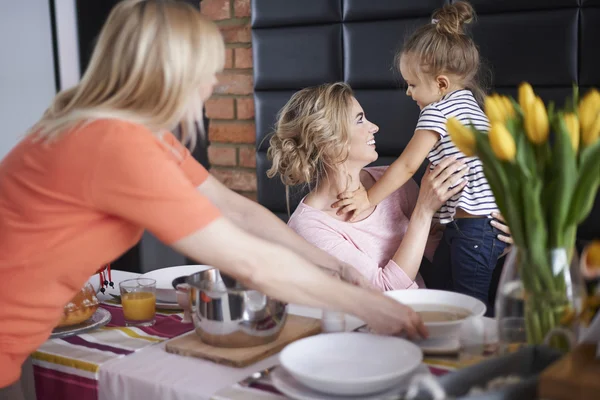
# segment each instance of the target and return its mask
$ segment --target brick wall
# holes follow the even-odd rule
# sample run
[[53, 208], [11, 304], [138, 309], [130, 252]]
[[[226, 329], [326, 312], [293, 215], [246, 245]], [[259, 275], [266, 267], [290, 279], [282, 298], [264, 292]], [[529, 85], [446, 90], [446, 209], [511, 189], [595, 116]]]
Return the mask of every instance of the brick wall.
[[201, 12], [215, 21], [222, 31], [226, 44], [226, 61], [225, 70], [219, 77], [219, 82], [212, 97], [205, 104], [207, 116], [210, 120], [208, 134], [210, 142], [208, 153], [211, 166], [211, 173], [228, 187], [256, 201], [255, 137], [251, 39], [250, 18], [250, 0], [200, 0]]

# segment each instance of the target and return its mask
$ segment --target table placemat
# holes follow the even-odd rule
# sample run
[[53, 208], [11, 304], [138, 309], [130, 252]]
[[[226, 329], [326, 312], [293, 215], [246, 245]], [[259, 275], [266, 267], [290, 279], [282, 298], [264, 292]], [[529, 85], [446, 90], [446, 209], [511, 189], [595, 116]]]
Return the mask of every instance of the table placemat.
[[110, 312], [112, 317], [110, 323], [101, 329], [79, 335], [58, 339], [51, 339], [44, 343], [32, 356], [37, 397], [38, 400], [70, 399], [87, 400], [98, 400], [98, 371], [103, 364], [136, 352], [144, 348], [191, 331], [194, 326], [190, 323], [182, 323], [183, 313], [157, 311], [155, 324], [150, 327], [125, 327], [122, 307], [118, 304], [103, 303], [99, 306]]

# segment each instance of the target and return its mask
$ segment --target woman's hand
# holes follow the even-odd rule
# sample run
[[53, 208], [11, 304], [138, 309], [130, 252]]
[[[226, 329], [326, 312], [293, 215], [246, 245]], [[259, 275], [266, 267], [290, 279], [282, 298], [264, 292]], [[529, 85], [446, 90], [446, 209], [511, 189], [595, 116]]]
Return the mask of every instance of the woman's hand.
[[[496, 237], [501, 241], [509, 245], [515, 244], [512, 237], [508, 226], [507, 226], [503, 217], [499, 212], [493, 212], [491, 216], [495, 219], [489, 223], [494, 227], [504, 233], [504, 235], [500, 234]], [[507, 246], [507, 250], [508, 248], [511, 246]], [[506, 249], [504, 254], [507, 252]]]
[[417, 204], [424, 209], [429, 211], [433, 214], [450, 198], [461, 191], [467, 183], [463, 178], [468, 169], [463, 161], [456, 160], [455, 156], [443, 159], [432, 171], [429, 166], [422, 179]]
[[428, 334], [427, 330], [420, 316], [411, 308], [387, 296], [380, 295], [377, 302], [373, 304], [374, 308], [365, 305], [367, 316], [359, 315], [367, 324], [370, 330], [375, 333], [387, 335], [405, 335], [412, 340], [427, 338]]

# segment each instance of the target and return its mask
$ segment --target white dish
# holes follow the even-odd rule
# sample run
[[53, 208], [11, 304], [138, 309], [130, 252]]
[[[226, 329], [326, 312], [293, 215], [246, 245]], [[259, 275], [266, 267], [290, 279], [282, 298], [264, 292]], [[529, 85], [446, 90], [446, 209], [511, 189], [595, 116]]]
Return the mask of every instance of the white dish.
[[285, 347], [279, 357], [282, 366], [300, 383], [314, 390], [335, 395], [346, 395], [360, 396], [380, 392], [396, 385], [414, 371], [422, 363], [423, 355], [418, 346], [406, 340], [397, 337], [351, 332], [323, 334], [299, 340]]
[[[473, 297], [458, 293], [446, 291], [426, 289], [418, 289], [416, 290], [397, 290], [384, 292], [384, 294], [408, 306], [413, 307], [416, 311], [420, 311], [419, 306], [426, 305], [445, 306], [463, 309], [469, 312], [471, 317], [480, 317], [484, 315], [486, 311], [486, 305], [479, 300]], [[429, 333], [429, 338], [452, 337], [458, 337], [461, 325], [466, 319], [443, 322], [429, 322], [425, 323]]]
[[55, 339], [68, 337], [84, 333], [101, 328], [111, 321], [111, 316], [110, 312], [102, 308], [98, 308], [92, 316], [87, 320], [79, 324], [72, 326], [68, 326], [54, 329], [50, 336], [51, 339]]
[[198, 272], [213, 268], [214, 267], [203, 265], [186, 265], [184, 266], [176, 266], [163, 268], [151, 271], [141, 275], [140, 278], [150, 278], [156, 280], [156, 294], [157, 302], [166, 303], [172, 303], [177, 304], [176, 290], [172, 287], [172, 281], [176, 278], [183, 276], [188, 276]]
[[401, 393], [407, 390], [410, 382], [410, 378], [416, 374], [430, 374], [429, 369], [422, 363], [413, 373], [409, 374], [389, 389], [375, 394], [367, 395], [359, 395], [355, 396], [349, 395], [338, 396], [319, 392], [308, 387], [299, 382], [288, 372], [283, 368], [275, 368], [271, 374], [271, 379], [273, 386], [285, 395], [293, 399], [300, 400], [329, 400], [350, 399], [373, 400], [381, 400], [385, 399], [398, 398]]

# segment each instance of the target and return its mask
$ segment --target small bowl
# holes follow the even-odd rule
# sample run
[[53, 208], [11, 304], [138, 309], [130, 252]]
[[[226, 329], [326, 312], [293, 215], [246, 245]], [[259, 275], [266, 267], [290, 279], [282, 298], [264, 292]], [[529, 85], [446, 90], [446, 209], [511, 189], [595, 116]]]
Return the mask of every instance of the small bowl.
[[429, 338], [436, 338], [459, 337], [461, 325], [470, 317], [480, 317], [484, 315], [487, 307], [484, 303], [473, 297], [458, 293], [447, 291], [427, 289], [418, 289], [414, 290], [396, 290], [384, 292], [384, 294], [412, 308], [416, 311], [439, 311], [462, 310], [469, 313], [467, 318], [452, 321], [436, 322], [424, 322], [429, 334]]
[[157, 302], [177, 304], [177, 295], [176, 291], [172, 285], [172, 281], [176, 278], [183, 276], [188, 276], [200, 271], [202, 271], [213, 268], [213, 267], [205, 265], [185, 265], [181, 266], [177, 266], [162, 268], [148, 272], [140, 276], [142, 278], [148, 278], [156, 280], [156, 296]]

